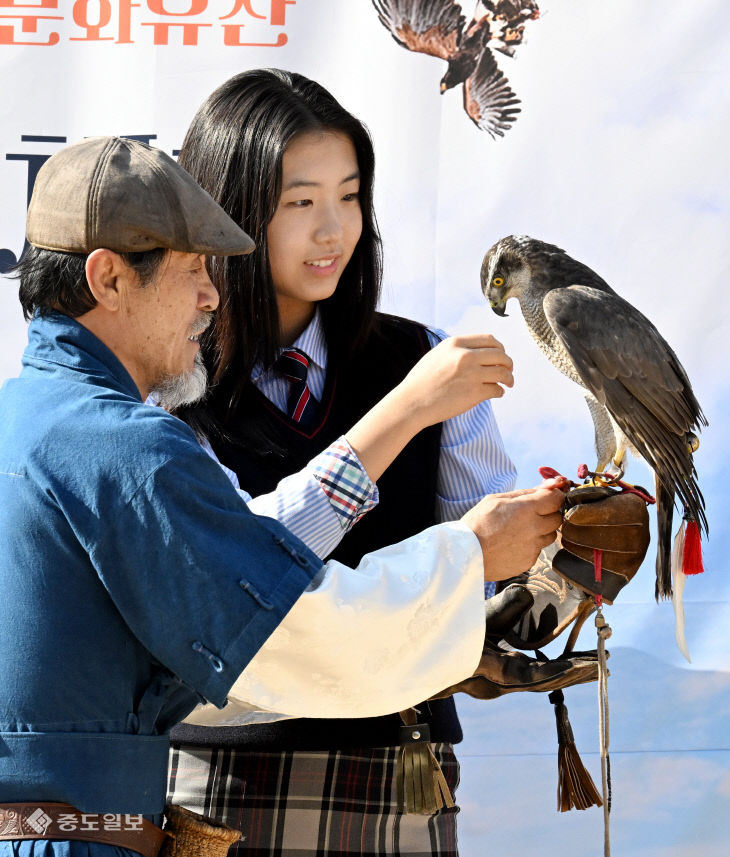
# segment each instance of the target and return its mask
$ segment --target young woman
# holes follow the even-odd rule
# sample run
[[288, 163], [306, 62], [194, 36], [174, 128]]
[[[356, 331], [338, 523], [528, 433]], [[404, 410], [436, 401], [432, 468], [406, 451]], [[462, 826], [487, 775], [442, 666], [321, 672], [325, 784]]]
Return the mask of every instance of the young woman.
[[[182, 412], [251, 496], [268, 494], [284, 478], [299, 471], [327, 446], [342, 463], [317, 474], [325, 493], [334, 482], [341, 533], [324, 548], [331, 557], [355, 565], [363, 554], [403, 539], [439, 521], [457, 519], [484, 495], [510, 489], [515, 471], [503, 449], [488, 401], [460, 416], [423, 429], [405, 445], [412, 428], [394, 430], [384, 421], [378, 444], [358, 433], [359, 420], [404, 380], [420, 359], [456, 345], [416, 323], [376, 312], [381, 276], [380, 241], [372, 207], [374, 154], [367, 130], [318, 84], [299, 75], [275, 70], [256, 70], [233, 77], [210, 96], [196, 114], [180, 152], [180, 162], [257, 243], [251, 256], [213, 259], [211, 275], [222, 296], [216, 322], [202, 348], [214, 386], [204, 405]], [[173, 731], [170, 800], [243, 830], [242, 853], [249, 855], [456, 854], [455, 807], [427, 815], [407, 814], [399, 810], [395, 774], [403, 723], [396, 712], [386, 717], [340, 720], [293, 719], [219, 728], [184, 725]], [[459, 780], [453, 746], [462, 736], [452, 699], [422, 704], [417, 711], [452, 793]], [[509, 360], [495, 359], [493, 397], [509, 379]], [[371, 504], [375, 490], [367, 475], [378, 479], [379, 504], [352, 527]], [[290, 495], [285, 504], [306, 510], [307, 502]], [[490, 339], [460, 345], [497, 345]], [[312, 533], [321, 532], [320, 520], [311, 521]]]

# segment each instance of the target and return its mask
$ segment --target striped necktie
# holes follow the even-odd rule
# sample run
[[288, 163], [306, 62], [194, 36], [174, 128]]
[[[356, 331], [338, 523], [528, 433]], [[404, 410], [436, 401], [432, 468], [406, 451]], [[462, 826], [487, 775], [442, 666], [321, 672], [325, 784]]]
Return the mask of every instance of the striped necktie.
[[302, 352], [293, 348], [284, 350], [276, 362], [275, 367], [288, 381], [289, 387], [287, 401], [287, 413], [291, 419], [303, 425], [311, 423], [316, 413], [317, 401], [307, 386], [307, 376], [309, 365], [309, 358]]

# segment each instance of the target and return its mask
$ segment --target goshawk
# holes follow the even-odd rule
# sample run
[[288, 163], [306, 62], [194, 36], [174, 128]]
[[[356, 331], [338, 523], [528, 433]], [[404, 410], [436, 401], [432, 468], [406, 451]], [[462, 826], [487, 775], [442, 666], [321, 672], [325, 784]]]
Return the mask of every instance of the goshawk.
[[656, 597], [672, 596], [671, 570], [671, 530], [675, 495], [683, 505], [685, 517], [707, 534], [708, 526], [692, 454], [697, 442], [694, 431], [708, 424], [680, 361], [653, 324], [591, 269], [570, 257], [560, 248], [526, 236], [509, 236], [498, 241], [485, 255], [481, 271], [481, 287], [494, 312], [504, 317], [507, 299], [517, 298], [531, 335], [555, 367], [585, 389], [585, 396], [594, 424], [598, 471], [622, 472], [627, 448], [647, 462], [655, 473], [658, 536]]

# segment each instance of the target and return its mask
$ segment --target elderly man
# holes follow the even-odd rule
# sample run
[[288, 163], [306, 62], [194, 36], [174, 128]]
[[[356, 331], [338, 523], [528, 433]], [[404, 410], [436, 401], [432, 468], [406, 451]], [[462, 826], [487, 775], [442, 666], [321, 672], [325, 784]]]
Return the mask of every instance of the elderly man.
[[[32, 853], [35, 840], [46, 840], [44, 854], [156, 853], [165, 792], [169, 729], [202, 701], [223, 707], [234, 683], [245, 681], [245, 699], [262, 709], [313, 715], [300, 695], [311, 677], [318, 676], [311, 707], [324, 695], [342, 711], [385, 713], [408, 706], [471, 674], [479, 660], [484, 635], [483, 579], [503, 579], [530, 566], [541, 547], [554, 540], [563, 493], [545, 488], [488, 498], [459, 523], [440, 525], [397, 546], [366, 557], [355, 572], [335, 562], [324, 564], [278, 522], [253, 515], [186, 424], [143, 401], [153, 389], [178, 402], [201, 396], [206, 385], [197, 342], [219, 300], [204, 267], [206, 254], [246, 254], [252, 242], [171, 158], [152, 148], [121, 138], [93, 138], [58, 152], [40, 171], [28, 214], [27, 235], [32, 248], [20, 267], [20, 301], [31, 320], [21, 376], [6, 383], [0, 393], [0, 590], [0, 855]], [[377, 665], [361, 653], [387, 627], [392, 657]], [[373, 615], [352, 623], [348, 603], [366, 604], [372, 599]], [[286, 690], [293, 669], [301, 676], [293, 691]], [[296, 645], [297, 658], [278, 656]]]

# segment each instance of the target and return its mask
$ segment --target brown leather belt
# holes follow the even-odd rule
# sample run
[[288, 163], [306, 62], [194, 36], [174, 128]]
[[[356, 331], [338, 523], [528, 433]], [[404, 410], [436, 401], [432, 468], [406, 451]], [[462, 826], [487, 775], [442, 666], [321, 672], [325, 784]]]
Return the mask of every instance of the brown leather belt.
[[66, 803], [24, 803], [0, 804], [0, 841], [29, 839], [38, 840], [80, 840], [112, 845], [133, 850], [146, 857], [157, 857], [162, 844], [169, 835], [140, 815], [107, 813], [103, 814], [84, 813]]

